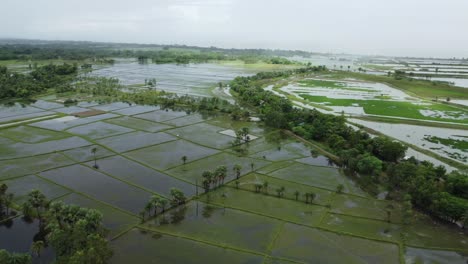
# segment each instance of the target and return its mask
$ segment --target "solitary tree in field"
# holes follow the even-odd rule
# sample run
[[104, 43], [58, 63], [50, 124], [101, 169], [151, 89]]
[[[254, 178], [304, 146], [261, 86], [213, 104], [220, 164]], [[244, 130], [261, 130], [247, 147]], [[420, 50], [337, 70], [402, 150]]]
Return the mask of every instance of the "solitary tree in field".
[[99, 168], [97, 164], [96, 156], [97, 148], [95, 147], [94, 146], [91, 150], [92, 155], [93, 153], [94, 159], [94, 166], [92, 166], [96, 169], [97, 169]]
[[31, 246], [31, 252], [37, 256], [38, 257], [40, 257], [41, 253], [44, 248], [44, 241], [40, 240], [36, 241], [34, 241]]
[[351, 66], [350, 65], [346, 66], [348, 67], [348, 71], [350, 71]]
[[184, 165], [185, 165], [187, 160], [187, 156], [183, 155], [185, 156], [182, 156], [181, 160], [182, 159]]
[[236, 179], [240, 179], [239, 178], [241, 174], [242, 166], [239, 164], [235, 164], [233, 168], [234, 171], [236, 175]]
[[305, 198], [305, 203], [307, 204], [309, 202], [309, 198], [310, 194], [307, 192], [304, 194]]
[[254, 171], [254, 166], [256, 165], [252, 162], [251, 164], [250, 162], [251, 171]]

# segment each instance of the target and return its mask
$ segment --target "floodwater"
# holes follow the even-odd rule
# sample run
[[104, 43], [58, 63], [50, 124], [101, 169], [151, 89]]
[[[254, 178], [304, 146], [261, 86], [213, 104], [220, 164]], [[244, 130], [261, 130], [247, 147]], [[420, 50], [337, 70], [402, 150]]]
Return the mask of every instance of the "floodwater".
[[122, 84], [129, 85], [144, 84], [145, 79], [156, 78], [157, 82], [156, 89], [180, 94], [184, 94], [200, 96], [211, 96], [210, 88], [216, 86], [218, 82], [226, 82], [231, 80], [238, 76], [246, 76], [253, 75], [259, 70], [241, 67], [237, 67], [211, 63], [191, 64], [182, 65], [172, 64], [155, 64], [153, 63], [141, 64], [134, 60], [118, 60], [114, 65], [107, 67], [94, 70], [89, 76], [109, 77], [118, 78]]
[[401, 124], [380, 123], [378, 122], [366, 121], [358, 119], [347, 119], [350, 121], [370, 128], [384, 134], [399, 140], [419, 147], [436, 153], [441, 156], [450, 158], [457, 161], [465, 161], [468, 157], [467, 150], [458, 149], [445, 145], [430, 142], [424, 138], [432, 136], [443, 138], [449, 138], [457, 140], [465, 140], [468, 136], [468, 132], [467, 130], [430, 127], [413, 125]]

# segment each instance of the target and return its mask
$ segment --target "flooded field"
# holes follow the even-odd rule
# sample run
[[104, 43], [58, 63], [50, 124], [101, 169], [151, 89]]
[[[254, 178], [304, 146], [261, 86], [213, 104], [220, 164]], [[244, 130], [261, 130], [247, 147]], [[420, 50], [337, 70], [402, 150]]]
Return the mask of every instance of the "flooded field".
[[142, 64], [135, 60], [118, 60], [111, 66], [96, 69], [91, 74], [91, 76], [111, 77], [119, 79], [122, 84], [127, 85], [135, 85], [144, 84], [146, 79], [156, 78], [157, 82], [156, 89], [184, 95], [211, 96], [211, 88], [216, 87], [219, 82], [225, 82], [231, 80], [237, 76], [246, 76], [253, 75], [261, 69], [254, 66], [250, 67], [239, 64], [228, 64], [206, 63], [181, 65], [171, 64], [154, 64], [152, 63]]
[[[468, 135], [468, 130], [460, 130], [443, 128], [431, 127], [429, 131], [426, 126], [421, 126], [402, 124], [393, 124], [367, 121], [356, 119], [349, 119], [351, 122], [362, 125], [401, 141], [435, 152], [442, 156], [450, 158], [464, 163], [468, 162], [468, 148], [463, 144], [461, 142], [466, 142]], [[445, 140], [437, 140], [439, 139], [447, 139]]]
[[[391, 224], [386, 222], [388, 202], [370, 197], [342, 172], [340, 168], [324, 156], [312, 155], [313, 149], [291, 138], [266, 136], [278, 132], [266, 129], [261, 124], [235, 121], [224, 115], [204, 115], [122, 103], [98, 104], [81, 104], [80, 109], [63, 110], [63, 106], [41, 100], [33, 105], [21, 107], [14, 105], [12, 109], [1, 112], [2, 116], [22, 116], [22, 108], [26, 114], [44, 111], [55, 113], [97, 109], [105, 112], [93, 117], [74, 118], [67, 116], [0, 129], [0, 183], [5, 183], [15, 192], [18, 204], [32, 187], [39, 189], [49, 198], [100, 210], [104, 216], [104, 224], [110, 231], [108, 235], [115, 253], [111, 263], [126, 263], [130, 260], [147, 261], [157, 260], [161, 263], [196, 263], [220, 258], [227, 263], [292, 263], [329, 262], [337, 259], [345, 259], [353, 263], [396, 263], [403, 253], [400, 244], [401, 221], [398, 206], [394, 207]], [[33, 223], [25, 223], [19, 214], [15, 219], [0, 222], [0, 245], [12, 251], [27, 252], [39, 228]], [[191, 200], [187, 205], [178, 207], [142, 222], [140, 214], [151, 195], [170, 197], [170, 188], [179, 188]], [[426, 243], [439, 248], [455, 260], [460, 259], [460, 241], [458, 235], [447, 229], [431, 228], [430, 233], [447, 239], [432, 243], [430, 238], [410, 233], [407, 246], [420, 246]], [[227, 167], [226, 184], [208, 195], [202, 195], [203, 189], [200, 185], [203, 171], [216, 169], [220, 164]], [[233, 136], [226, 132], [248, 126], [253, 138], [242, 156], [231, 147]], [[437, 258], [440, 253], [427, 253], [413, 250], [407, 252], [406, 258]], [[39, 261], [46, 261], [54, 255], [46, 249]], [[314, 193], [314, 201], [305, 202], [304, 193]], [[241, 165], [239, 180], [233, 168], [236, 164]], [[168, 254], [174, 247], [185, 252], [180, 254]], [[338, 184], [345, 186], [342, 194], [336, 194]], [[18, 239], [17, 243], [8, 243], [13, 237]], [[265, 186], [258, 192], [254, 189], [259, 185]], [[186, 163], [180, 159], [184, 156], [188, 157]], [[454, 151], [445, 147], [443, 151]]]

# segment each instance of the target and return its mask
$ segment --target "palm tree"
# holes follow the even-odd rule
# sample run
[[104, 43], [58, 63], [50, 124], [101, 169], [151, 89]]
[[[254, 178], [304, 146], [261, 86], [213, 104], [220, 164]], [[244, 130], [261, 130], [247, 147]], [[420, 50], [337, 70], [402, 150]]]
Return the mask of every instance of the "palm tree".
[[256, 191], [257, 193], [261, 191], [263, 185], [259, 183], [258, 183], [254, 185], [255, 189], [255, 193]]
[[296, 202], [297, 201], [300, 194], [300, 192], [296, 190], [294, 193], [295, 197]]
[[168, 199], [163, 197], [164, 198], [160, 198], [160, 203], [162, 211], [162, 213], [165, 213], [166, 207], [169, 203]]
[[144, 211], [148, 214], [146, 215], [151, 216], [151, 212], [153, 208], [153, 204], [149, 201], [150, 202], [147, 202], [144, 208]]
[[205, 171], [202, 173], [203, 181], [202, 183], [206, 193], [207, 192], [210, 190], [210, 186], [213, 180], [213, 173], [209, 171]]
[[94, 146], [91, 150], [91, 152], [94, 156], [94, 166], [92, 166], [96, 169], [97, 169], [99, 168], [97, 164], [96, 157], [97, 148], [95, 147]]
[[37, 257], [40, 257], [41, 252], [44, 248], [45, 244], [44, 241], [40, 240], [36, 241], [34, 241], [31, 246], [31, 250], [34, 255], [35, 253]]
[[241, 174], [242, 166], [239, 164], [235, 164], [233, 168], [234, 171], [236, 175], [236, 179], [240, 179], [239, 178]]
[[150, 201], [151, 204], [154, 210], [154, 214], [152, 215], [156, 215], [157, 213], [157, 211], [160, 206], [160, 197], [155, 195], [152, 195]]
[[42, 217], [41, 216], [40, 211], [41, 209], [46, 207], [47, 203], [47, 200], [44, 194], [42, 194], [39, 190], [35, 189], [28, 194], [28, 198], [27, 202], [31, 205], [31, 207], [36, 209], [37, 217], [38, 217], [40, 221]]
[[219, 166], [216, 170], [215, 173], [219, 180], [220, 180], [221, 184], [224, 184], [224, 180], [227, 175], [227, 170], [226, 166], [222, 165], [223, 166]]
[[185, 165], [187, 160], [187, 156], [183, 155], [185, 156], [182, 156], [181, 160], [182, 159], [184, 165]]
[[268, 181], [264, 181], [263, 184], [263, 188], [265, 193], [268, 194], [268, 185], [269, 185]]

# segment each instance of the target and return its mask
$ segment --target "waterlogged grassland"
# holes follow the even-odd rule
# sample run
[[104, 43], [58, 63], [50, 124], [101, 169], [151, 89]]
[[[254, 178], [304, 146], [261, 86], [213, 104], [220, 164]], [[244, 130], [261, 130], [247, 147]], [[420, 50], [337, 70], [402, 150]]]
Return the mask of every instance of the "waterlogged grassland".
[[264, 256], [239, 251], [221, 247], [217, 245], [203, 243], [195, 240], [186, 239], [158, 233], [141, 229], [134, 229], [110, 243], [114, 250], [114, 254], [110, 263], [125, 264], [134, 262], [141, 263], [159, 263], [163, 264], [182, 263], [192, 264], [205, 263], [233, 263], [231, 264], [243, 263], [261, 264]]
[[394, 223], [379, 220], [375, 220], [344, 215], [332, 214], [327, 214], [319, 227], [335, 232], [348, 234], [361, 237], [383, 241], [399, 242], [401, 240], [402, 226]]
[[45, 180], [34, 175], [26, 176], [3, 181], [2, 183], [0, 180], [0, 184], [6, 184], [8, 187], [8, 191], [15, 194], [15, 203], [20, 204], [27, 199], [27, 195], [32, 189], [36, 189], [41, 191], [44, 195], [50, 199], [54, 199], [64, 195], [70, 193], [70, 191], [60, 186]]
[[199, 184], [202, 182], [202, 173], [205, 171], [214, 171], [218, 166], [223, 165], [227, 167], [227, 176], [225, 180], [226, 182], [231, 180], [235, 178], [235, 173], [233, 169], [234, 165], [238, 164], [242, 166], [241, 175], [245, 174], [252, 171], [251, 165], [254, 164], [254, 170], [270, 164], [269, 161], [262, 160], [258, 160], [247, 157], [241, 157], [225, 152], [223, 152], [218, 154], [207, 157], [196, 161], [190, 162], [190, 156], [188, 156], [188, 163], [184, 165], [179, 162], [180, 165], [167, 171], [168, 174], [173, 175], [177, 177], [182, 178], [190, 182], [195, 183], [197, 179]]
[[[121, 135], [113, 136], [104, 138], [96, 141], [100, 144], [104, 145], [115, 151], [120, 153], [159, 144], [171, 141], [177, 140], [177, 138], [173, 136], [163, 132], [157, 133], [150, 133], [138, 131]], [[131, 144], [128, 143], [131, 142]]]
[[466, 264], [468, 260], [468, 252], [459, 252], [453, 251], [435, 250], [423, 249], [419, 248], [407, 247], [405, 250], [405, 259], [406, 263], [441, 263], [462, 264]]
[[[339, 99], [329, 98], [325, 96], [316, 96], [305, 94], [301, 94], [300, 96], [313, 102], [326, 104], [332, 106], [358, 106], [363, 107], [365, 113], [371, 115], [375, 115], [399, 117], [416, 119], [440, 121], [462, 123], [467, 123], [467, 121], [459, 118], [468, 115], [468, 111], [443, 104], [430, 104], [428, 105], [416, 104], [409, 102], [390, 101], [378, 100], [367, 100], [345, 99]], [[446, 117], [438, 117], [426, 115], [423, 115], [421, 111], [426, 111], [424, 110], [433, 111], [441, 111]]]
[[[184, 192], [189, 197], [195, 194], [195, 186], [162, 173], [149, 168], [143, 165], [120, 156], [114, 156], [112, 157], [96, 160], [100, 171], [117, 178], [123, 181], [146, 189], [150, 191], [169, 198], [170, 196], [170, 188], [177, 188]], [[86, 164], [91, 167], [95, 162], [92, 161]]]
[[143, 131], [150, 132], [152, 133], [162, 131], [173, 127], [165, 124], [153, 122], [142, 119], [132, 117], [124, 116], [126, 117], [122, 117], [111, 119], [105, 120], [105, 122], [133, 129]]
[[452, 148], [461, 150], [465, 152], [468, 152], [468, 140], [466, 139], [443, 138], [435, 136], [426, 136], [425, 139], [427, 141], [438, 144], [442, 144], [448, 146]]
[[[256, 173], [250, 173], [239, 180], [238, 188], [249, 191], [255, 192], [255, 185], [259, 184], [263, 185], [267, 182], [267, 187], [262, 187], [261, 193], [268, 194], [272, 196], [276, 196], [277, 194], [276, 190], [284, 186], [285, 190], [283, 195], [283, 199], [289, 199], [294, 201], [305, 202], [305, 193], [312, 193], [316, 195], [312, 203], [322, 205], [324, 206], [330, 204], [333, 192], [305, 185], [279, 179], [265, 175], [260, 174]], [[233, 188], [237, 186], [235, 182], [231, 182], [229, 186], [234, 187]], [[299, 192], [296, 199], [296, 191]]]
[[206, 146], [213, 148], [220, 149], [224, 149], [230, 147], [232, 142], [234, 138], [230, 136], [224, 135], [218, 132], [225, 130], [222, 128], [218, 127], [204, 123], [196, 124], [170, 130], [166, 132], [176, 136], [201, 145]]
[[23, 176], [39, 172], [53, 168], [69, 165], [73, 163], [70, 159], [59, 153], [52, 153], [48, 154], [35, 156], [15, 159], [5, 160], [0, 160], [0, 179], [4, 179], [19, 176]]
[[72, 165], [72, 166], [55, 169], [40, 173], [39, 175], [58, 184], [85, 194], [102, 201], [113, 205], [136, 215], [140, 212], [151, 195], [151, 193], [110, 177], [88, 167], [81, 165]]
[[175, 222], [171, 216], [161, 216], [144, 224], [144, 227], [153, 230], [163, 233], [173, 234], [179, 236], [197, 239], [225, 247], [231, 247], [260, 252], [266, 251], [270, 242], [273, 238], [276, 230], [280, 227], [280, 221], [266, 217], [235, 210], [227, 209], [210, 205], [195, 201], [187, 205], [182, 219], [178, 219]]
[[453, 99], [455, 98], [460, 99], [468, 99], [468, 95], [465, 88], [453, 86], [442, 83], [434, 83], [426, 80], [404, 79], [399, 80], [392, 77], [358, 73], [341, 71], [343, 72], [338, 72], [332, 73], [329, 77], [337, 79], [342, 79], [351, 78], [373, 82], [390, 84], [390, 86], [420, 97], [432, 99], [436, 97], [443, 98], [449, 97]]
[[[99, 145], [91, 145], [89, 146], [81, 147], [63, 151], [62, 154], [71, 159], [77, 162], [84, 162], [96, 159], [98, 159], [114, 155], [116, 154], [106, 148], [104, 148]], [[94, 149], [96, 149], [96, 153], [91, 152]]]
[[[397, 263], [400, 255], [396, 243], [420, 247], [435, 247], [453, 251], [459, 250], [466, 246], [466, 236], [423, 219], [418, 218], [405, 229], [401, 223], [399, 206], [388, 207], [388, 202], [369, 198], [324, 157], [311, 155], [316, 152], [278, 132], [268, 132], [258, 123], [232, 121], [226, 116], [211, 116], [153, 109], [120, 103], [92, 107], [140, 117], [105, 114], [89, 118], [80, 118], [69, 121], [44, 121], [0, 130], [0, 167], [0, 181], [5, 181], [17, 195], [15, 203], [20, 203], [31, 188], [38, 188], [50, 198], [100, 210], [104, 215], [104, 225], [109, 228], [115, 253], [112, 263], [125, 263], [132, 261], [167, 263], [189, 263], [210, 262], [217, 259], [227, 263], [297, 263], [348, 261], [346, 263]], [[152, 194], [169, 197], [172, 186], [182, 190], [191, 201], [186, 205], [168, 211], [141, 224], [138, 215]], [[195, 181], [200, 184], [203, 171], [212, 170], [223, 164], [228, 170], [227, 185], [205, 195], [199, 186], [199, 196], [194, 196], [196, 192]], [[249, 126], [251, 134], [261, 137], [243, 146], [247, 151], [238, 154], [229, 144], [234, 139], [217, 132], [228, 129], [238, 129]], [[237, 186], [233, 167], [236, 163], [242, 166], [241, 177]], [[305, 193], [315, 193], [313, 204], [305, 202]], [[345, 184], [345, 194], [336, 194], [337, 184]], [[56, 108], [56, 104], [38, 103], [37, 107]], [[269, 185], [256, 194], [255, 184]], [[279, 198], [276, 191], [284, 186], [283, 196]], [[111, 131], [98, 131], [107, 127], [117, 127]], [[187, 163], [183, 165], [182, 156], [187, 156]], [[92, 169], [96, 159], [99, 169]], [[441, 238], [434, 242], [433, 237]]]
[[362, 191], [358, 188], [348, 179], [343, 175], [340, 172], [337, 168], [332, 168], [317, 166], [312, 166], [301, 163], [295, 163], [285, 168], [282, 168], [273, 172], [269, 173], [270, 176], [289, 181], [295, 182], [301, 184], [312, 186], [329, 190], [335, 191], [339, 184], [344, 184], [344, 192], [349, 193], [356, 194], [360, 194], [364, 195]]
[[38, 143], [53, 140], [63, 139], [71, 136], [68, 134], [62, 133], [51, 130], [44, 129], [27, 126], [19, 126], [1, 130], [0, 131], [0, 136], [8, 138], [18, 142], [29, 143]]
[[275, 194], [267, 195], [263, 193], [256, 193], [249, 191], [228, 187], [224, 187], [209, 195], [201, 198], [204, 202], [215, 204], [222, 207], [226, 207], [240, 210], [286, 221], [313, 227], [318, 226], [322, 218], [326, 212], [326, 207], [310, 204], [305, 204], [304, 202], [294, 201], [278, 198]]
[[219, 151], [209, 148], [200, 146], [184, 140], [178, 140], [166, 143], [129, 152], [125, 154], [133, 159], [137, 160], [157, 169], [164, 170], [182, 164], [181, 157], [187, 156], [188, 160], [197, 160], [217, 153]]
[[396, 204], [387, 201], [374, 199], [370, 198], [364, 198], [356, 196], [342, 194], [335, 196], [332, 205], [332, 212], [336, 213], [368, 218], [387, 221], [389, 218], [393, 222], [401, 222], [401, 208]]
[[298, 261], [309, 263], [399, 263], [399, 249], [397, 245], [388, 243], [379, 242], [332, 233], [291, 224], [285, 224], [272, 249], [272, 255], [278, 257], [284, 257]]

